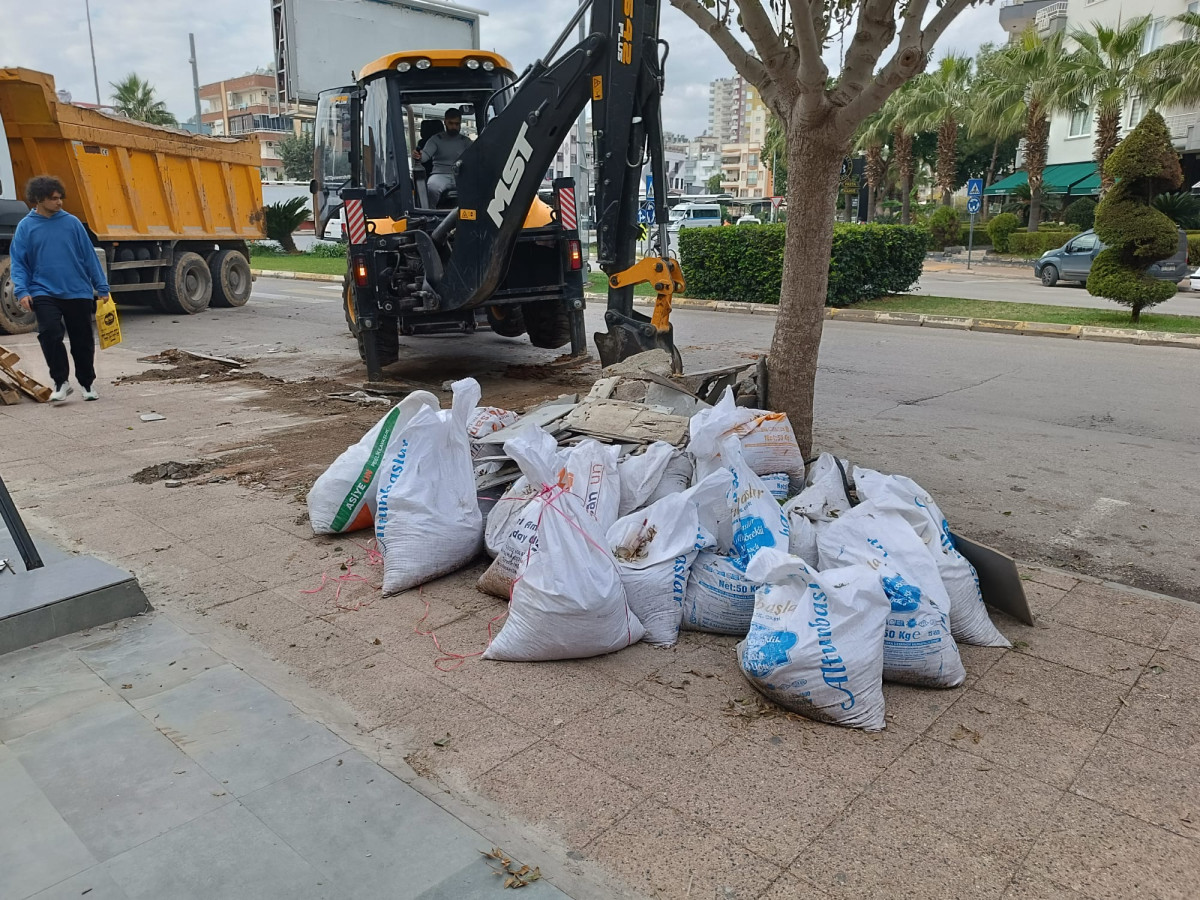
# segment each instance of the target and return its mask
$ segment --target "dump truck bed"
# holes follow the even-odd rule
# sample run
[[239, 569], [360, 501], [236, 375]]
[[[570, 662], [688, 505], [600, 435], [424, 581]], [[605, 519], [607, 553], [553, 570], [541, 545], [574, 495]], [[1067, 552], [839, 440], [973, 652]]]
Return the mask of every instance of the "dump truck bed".
[[152, 125], [59, 102], [51, 75], [21, 68], [0, 68], [0, 116], [4, 121], [15, 177], [19, 185], [35, 175], [53, 174], [66, 185], [66, 209], [80, 218], [100, 241], [171, 240], [253, 240], [263, 238], [259, 144], [254, 140], [196, 135], [186, 131]]

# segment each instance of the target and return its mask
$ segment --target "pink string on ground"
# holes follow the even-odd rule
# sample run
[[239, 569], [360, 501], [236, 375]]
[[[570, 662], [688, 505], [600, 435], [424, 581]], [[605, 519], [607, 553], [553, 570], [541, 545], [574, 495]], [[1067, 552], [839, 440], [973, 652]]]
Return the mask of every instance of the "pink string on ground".
[[[425, 631], [420, 630], [421, 623], [427, 619], [431, 610], [430, 602], [424, 598], [424, 590], [422, 586], [419, 590], [419, 598], [425, 605], [425, 611], [422, 617], [415, 623], [413, 631], [418, 635], [430, 637], [435, 647], [442, 655], [434, 660], [433, 666], [441, 672], [451, 672], [456, 670], [468, 659], [480, 656], [485, 653], [493, 638], [493, 624], [507, 615], [507, 610], [489, 620], [487, 629], [488, 635], [487, 643], [482, 650], [473, 653], [463, 654], [449, 652], [442, 647], [436, 635], [432, 629]], [[443, 667], [442, 662], [453, 662], [452, 667]]]
[[332, 602], [337, 609], [345, 611], [355, 611], [372, 606], [375, 600], [365, 601], [357, 600], [350, 604], [343, 604], [341, 600], [342, 591], [347, 585], [355, 583], [364, 583], [382, 592], [382, 585], [365, 576], [352, 571], [353, 567], [361, 562], [372, 568], [382, 568], [384, 558], [375, 545], [375, 540], [367, 544], [354, 541], [363, 551], [362, 559], [354, 555], [348, 557], [339, 564], [344, 574], [331, 578], [328, 571], [322, 573], [320, 583], [315, 589], [301, 590], [302, 594], [317, 594], [323, 592], [330, 582], [337, 584]]

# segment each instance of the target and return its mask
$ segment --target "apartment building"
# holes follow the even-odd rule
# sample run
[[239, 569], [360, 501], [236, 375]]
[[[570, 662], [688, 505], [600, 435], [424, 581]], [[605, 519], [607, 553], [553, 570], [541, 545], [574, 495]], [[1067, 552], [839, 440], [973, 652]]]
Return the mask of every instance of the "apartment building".
[[281, 104], [278, 97], [274, 75], [255, 73], [200, 86], [201, 119], [214, 135], [240, 136], [253, 135], [260, 143], [262, 177], [264, 181], [282, 181], [285, 177], [277, 145], [284, 137], [311, 132], [313, 111], [301, 112], [296, 108]]

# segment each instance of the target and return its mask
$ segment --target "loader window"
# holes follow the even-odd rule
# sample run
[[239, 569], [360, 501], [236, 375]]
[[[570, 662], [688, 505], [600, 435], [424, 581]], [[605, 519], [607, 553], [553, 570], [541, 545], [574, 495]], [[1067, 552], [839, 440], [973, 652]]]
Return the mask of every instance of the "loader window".
[[390, 129], [390, 79], [378, 78], [366, 84], [362, 106], [361, 118], [362, 126], [362, 185], [368, 189], [393, 187], [400, 182], [400, 158], [406, 154], [402, 143], [397, 145], [396, 135]]
[[318, 109], [314, 141], [317, 153], [318, 172], [324, 183], [340, 186], [350, 177], [350, 149], [352, 136], [351, 132], [349, 98], [347, 93], [328, 97], [322, 96]]

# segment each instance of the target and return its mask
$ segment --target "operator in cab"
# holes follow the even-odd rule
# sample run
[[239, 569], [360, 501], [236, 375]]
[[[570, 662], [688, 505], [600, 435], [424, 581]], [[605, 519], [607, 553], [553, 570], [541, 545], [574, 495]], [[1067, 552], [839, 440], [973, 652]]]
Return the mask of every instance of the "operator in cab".
[[461, 110], [452, 107], [446, 110], [444, 117], [445, 130], [429, 138], [422, 149], [413, 153], [414, 158], [424, 164], [433, 164], [427, 183], [430, 205], [435, 208], [439, 207], [441, 198], [446, 191], [455, 187], [455, 163], [472, 142], [461, 130], [462, 120]]

